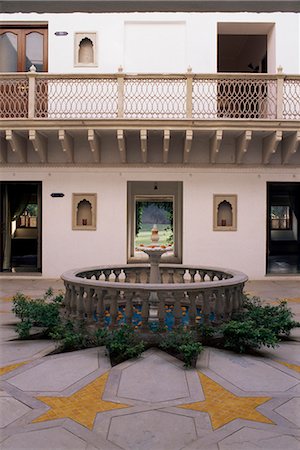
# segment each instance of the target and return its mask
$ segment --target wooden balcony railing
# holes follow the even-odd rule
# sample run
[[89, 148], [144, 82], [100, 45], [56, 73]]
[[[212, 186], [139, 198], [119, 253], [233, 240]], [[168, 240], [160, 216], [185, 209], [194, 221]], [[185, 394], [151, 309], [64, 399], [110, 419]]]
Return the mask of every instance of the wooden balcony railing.
[[300, 75], [236, 74], [217, 74], [203, 75], [189, 73], [176, 75], [126, 75], [121, 72], [108, 75], [52, 74], [29, 72], [27, 73], [0, 74], [0, 117], [4, 119], [118, 119], [159, 119], [163, 120], [198, 119], [261, 119], [300, 120]]

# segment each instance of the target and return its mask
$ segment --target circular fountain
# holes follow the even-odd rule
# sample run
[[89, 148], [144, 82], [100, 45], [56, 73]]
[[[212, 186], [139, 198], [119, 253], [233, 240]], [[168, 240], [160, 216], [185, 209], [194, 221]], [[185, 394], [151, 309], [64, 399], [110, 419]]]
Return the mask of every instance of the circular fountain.
[[107, 266], [102, 266], [68, 271], [62, 275], [66, 290], [64, 301], [64, 315], [66, 319], [80, 322], [84, 321], [89, 328], [104, 327], [115, 328], [125, 322], [145, 334], [153, 328], [153, 322], [157, 325], [165, 327], [171, 310], [172, 319], [172, 326], [184, 325], [191, 328], [201, 322], [217, 326], [229, 320], [233, 314], [241, 310], [243, 297], [243, 287], [248, 278], [245, 274], [233, 270], [209, 267], [174, 264], [166, 264], [161, 261], [162, 255], [173, 250], [172, 246], [159, 245], [159, 237], [157, 227], [153, 226], [151, 233], [151, 245], [138, 245], [137, 250], [146, 253], [149, 257], [149, 263]]

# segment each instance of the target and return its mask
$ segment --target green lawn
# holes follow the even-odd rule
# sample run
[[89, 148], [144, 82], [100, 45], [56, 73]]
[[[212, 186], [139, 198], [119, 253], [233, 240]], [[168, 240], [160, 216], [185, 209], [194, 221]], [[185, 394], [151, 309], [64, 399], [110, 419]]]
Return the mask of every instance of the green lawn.
[[[153, 226], [153, 224], [142, 224], [142, 227], [135, 240], [135, 246], [139, 246], [141, 244], [147, 245], [151, 244], [151, 230]], [[172, 235], [172, 232], [168, 224], [159, 224], [157, 225], [159, 232], [159, 239], [158, 243], [161, 245], [167, 245], [173, 242], [172, 241], [170, 239]], [[167, 231], [164, 229], [168, 228]]]

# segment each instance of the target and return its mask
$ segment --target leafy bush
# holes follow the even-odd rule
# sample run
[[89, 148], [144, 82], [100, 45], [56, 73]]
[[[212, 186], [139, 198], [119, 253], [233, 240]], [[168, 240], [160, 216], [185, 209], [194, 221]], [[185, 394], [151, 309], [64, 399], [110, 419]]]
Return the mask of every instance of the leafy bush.
[[255, 297], [253, 299], [245, 298], [244, 305], [244, 311], [236, 316], [235, 319], [223, 325], [221, 328], [224, 338], [224, 346], [240, 353], [242, 353], [249, 349], [258, 349], [264, 346], [275, 348], [280, 340], [280, 335], [289, 335], [291, 329], [300, 325], [300, 324], [294, 321], [292, 312], [287, 306], [286, 302], [282, 301], [277, 305], [263, 305], [259, 298]]
[[222, 328], [224, 339], [224, 347], [242, 353], [251, 348], [254, 349], [259, 349], [264, 345], [268, 347], [275, 347], [278, 342], [278, 338], [272, 330], [266, 326], [259, 326], [252, 320], [240, 320], [242, 321], [233, 320], [223, 325]]
[[60, 345], [62, 351], [66, 351], [77, 350], [104, 345], [107, 337], [107, 329], [99, 329], [91, 334], [86, 331], [83, 323], [77, 329], [72, 322], [69, 321], [65, 323], [61, 323], [56, 327], [54, 328], [50, 334], [51, 339], [59, 341]]
[[54, 296], [52, 289], [49, 288], [42, 299], [32, 299], [21, 293], [17, 293], [13, 300], [13, 306], [12, 310], [21, 321], [17, 326], [17, 332], [22, 339], [29, 337], [31, 328], [35, 326], [44, 328], [44, 332], [45, 336], [48, 336], [52, 329], [60, 323], [59, 313], [63, 296], [62, 295]]
[[182, 327], [178, 327], [164, 335], [159, 345], [161, 349], [177, 354], [182, 354], [183, 359], [186, 367], [191, 367], [193, 362], [196, 358], [203, 348], [201, 344], [196, 341], [196, 335], [195, 331], [187, 330]]
[[179, 345], [179, 350], [182, 354], [183, 356], [184, 366], [188, 368], [192, 366], [193, 361], [197, 358], [198, 354], [203, 350], [203, 348], [201, 344], [197, 342], [189, 342], [191, 343], [184, 344], [180, 346]]
[[127, 325], [123, 325], [118, 329], [109, 331], [107, 336], [105, 340], [106, 346], [112, 358], [118, 361], [125, 360], [131, 358], [138, 357], [143, 352], [145, 347], [143, 342], [138, 342], [134, 333], [133, 329]]

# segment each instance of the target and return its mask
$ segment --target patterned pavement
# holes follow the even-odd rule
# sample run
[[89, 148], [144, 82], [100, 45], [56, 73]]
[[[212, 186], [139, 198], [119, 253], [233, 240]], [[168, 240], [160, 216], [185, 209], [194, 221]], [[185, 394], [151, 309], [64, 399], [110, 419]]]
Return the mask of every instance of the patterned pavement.
[[[182, 363], [164, 352], [153, 349], [147, 350], [140, 359], [127, 361], [112, 368], [103, 348], [46, 356], [54, 344], [48, 341], [14, 341], [14, 318], [10, 311], [11, 303], [8, 299], [11, 292], [2, 293], [1, 311], [1, 378], [0, 405], [1, 449], [88, 450], [255, 450], [300, 450], [300, 369], [299, 330], [295, 330], [292, 341], [283, 342], [278, 349], [265, 349], [256, 356], [238, 355], [231, 352], [208, 348], [199, 356], [196, 369], [185, 370]], [[271, 286], [259, 285], [269, 301], [276, 301], [278, 292], [284, 291], [282, 298], [293, 299], [289, 303], [298, 316], [299, 306], [296, 283], [292, 283], [290, 291], [281, 285], [271, 294]], [[252, 283], [251, 290], [258, 288]]]

